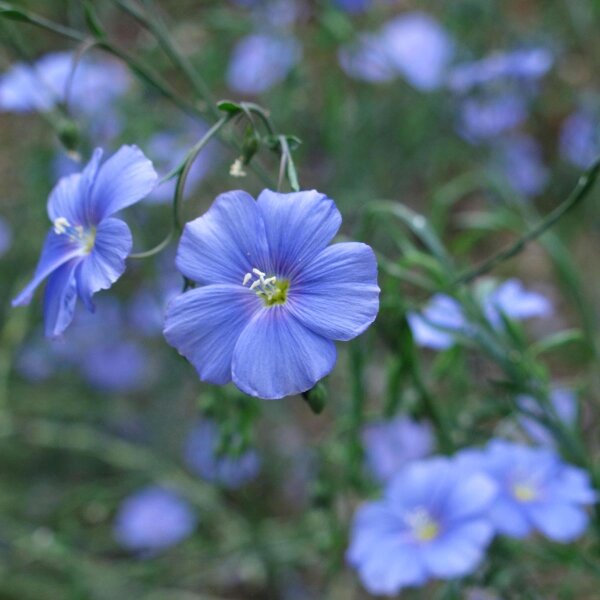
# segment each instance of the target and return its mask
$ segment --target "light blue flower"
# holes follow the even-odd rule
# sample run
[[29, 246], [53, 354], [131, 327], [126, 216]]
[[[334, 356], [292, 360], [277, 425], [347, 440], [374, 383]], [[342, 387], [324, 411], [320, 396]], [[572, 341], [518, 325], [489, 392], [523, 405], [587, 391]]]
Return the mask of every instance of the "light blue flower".
[[536, 196], [544, 190], [549, 180], [549, 172], [543, 162], [542, 151], [540, 146], [534, 138], [523, 134], [516, 134], [507, 137], [499, 143], [496, 152], [495, 162], [503, 174], [507, 184], [520, 193], [527, 197]]
[[444, 28], [431, 16], [422, 12], [409, 12], [400, 15], [387, 23], [380, 31], [387, 47], [392, 63], [402, 76], [416, 89], [427, 92], [437, 89], [445, 83], [448, 68], [454, 54], [454, 42]]
[[563, 158], [581, 169], [586, 169], [590, 167], [594, 160], [600, 156], [600, 122], [591, 112], [582, 109], [570, 115], [564, 122], [560, 134], [560, 152]]
[[114, 525], [114, 534], [118, 543], [129, 550], [145, 553], [154, 553], [179, 543], [191, 535], [197, 525], [197, 518], [192, 508], [187, 502], [172, 491], [155, 486], [151, 486], [143, 489], [126, 498], [119, 508]]
[[540, 293], [525, 289], [522, 282], [517, 279], [512, 278], [499, 285], [488, 294], [483, 301], [485, 314], [490, 322], [497, 327], [501, 325], [501, 313], [514, 320], [523, 320], [531, 318], [544, 318], [553, 315], [553, 308], [550, 301]]
[[11, 229], [9, 225], [6, 220], [0, 217], [0, 257], [4, 255], [11, 247], [13, 238]]
[[531, 48], [505, 52], [496, 52], [480, 60], [459, 65], [453, 68], [448, 77], [448, 86], [453, 92], [464, 93], [478, 86], [486, 86], [501, 80], [515, 80], [519, 82], [534, 82], [541, 78], [548, 73], [554, 62], [554, 58], [551, 52], [544, 48]]
[[119, 62], [105, 58], [101, 59], [84, 56], [75, 70], [68, 96], [67, 89], [74, 62], [74, 54], [70, 52], [57, 52], [46, 54], [33, 64], [17, 63], [0, 77], [0, 110], [13, 112], [50, 111], [59, 103], [68, 100], [68, 104], [78, 111], [87, 114], [96, 113], [100, 110], [105, 110], [107, 105], [126, 92], [130, 84], [130, 78], [127, 71]]
[[[518, 419], [519, 423], [531, 441], [542, 446], [547, 446], [553, 448], [557, 445], [552, 432], [547, 426], [534, 417], [543, 417], [544, 411], [537, 401], [533, 398], [529, 396], [521, 395], [516, 400], [519, 407], [535, 416], [519, 415]], [[567, 428], [572, 429], [576, 423], [577, 415], [577, 399], [573, 390], [563, 387], [559, 387], [551, 390], [549, 397], [554, 414], [549, 415], [553, 418], [559, 419]]]
[[472, 468], [478, 468], [492, 478], [498, 486], [498, 496], [490, 508], [489, 516], [498, 533], [521, 539], [536, 530], [556, 542], [569, 542], [582, 535], [587, 527], [589, 519], [584, 507], [596, 502], [597, 496], [592, 488], [588, 474], [583, 470], [563, 462], [555, 452], [547, 448], [535, 448], [498, 439], [491, 441], [482, 452], [472, 454], [469, 458]]
[[462, 577], [474, 571], [483, 558], [485, 550], [493, 536], [494, 529], [486, 514], [495, 497], [496, 487], [489, 477], [462, 469], [458, 463], [446, 458], [434, 458], [409, 464], [390, 481], [383, 499], [363, 505], [356, 514], [352, 528], [350, 546], [347, 553], [347, 560], [358, 572], [363, 585], [371, 594], [396, 595], [404, 587], [421, 586], [431, 579], [449, 579]]
[[438, 350], [444, 350], [454, 345], [456, 339], [452, 332], [459, 332], [465, 328], [466, 320], [460, 304], [452, 297], [442, 294], [435, 294], [421, 313], [414, 312], [408, 313], [407, 318], [415, 343], [420, 346]]
[[214, 482], [231, 489], [239, 488], [256, 477], [260, 469], [261, 462], [256, 450], [250, 449], [235, 457], [226, 455], [220, 456], [218, 452], [219, 448], [219, 432], [215, 423], [209, 419], [205, 419], [194, 427], [189, 433], [185, 441], [184, 452], [185, 461], [189, 468], [207, 481]]
[[124, 146], [101, 165], [102, 150], [97, 149], [83, 172], [61, 179], [51, 193], [48, 202], [48, 215], [53, 225], [48, 235], [33, 279], [13, 302], [13, 306], [28, 304], [36, 288], [48, 277], [44, 302], [45, 333], [50, 337], [60, 335], [72, 321], [77, 296], [91, 312], [94, 308], [92, 297], [97, 291], [109, 288], [125, 271], [125, 260], [132, 247], [131, 231], [124, 221], [112, 217], [113, 214], [141, 200], [154, 188], [157, 176], [151, 164], [136, 146]]
[[168, 307], [164, 334], [168, 342], [194, 365], [201, 379], [217, 385], [233, 381], [243, 392], [266, 399], [274, 399], [306, 391], [332, 370], [336, 359], [334, 340], [349, 340], [363, 333], [376, 317], [379, 305], [375, 254], [368, 245], [357, 243], [341, 243], [326, 247], [340, 228], [341, 216], [332, 200], [314, 190], [285, 194], [264, 190], [256, 200], [241, 190], [220, 195], [206, 214], [186, 225], [179, 247], [176, 264], [180, 272], [200, 286], [177, 297]]
[[373, 0], [333, 0], [334, 5], [344, 11], [353, 14], [364, 12], [371, 6]]
[[341, 67], [349, 77], [371, 83], [385, 83], [391, 81], [397, 77], [398, 73], [391, 60], [386, 42], [380, 34], [362, 33], [351, 43], [340, 48], [338, 52], [338, 60]]
[[230, 89], [238, 93], [255, 95], [263, 93], [275, 85], [283, 81], [294, 66], [300, 61], [302, 54], [302, 48], [299, 42], [290, 35], [255, 33], [242, 38], [234, 48], [227, 71], [227, 84]]
[[428, 423], [414, 421], [408, 417], [401, 415], [390, 420], [371, 423], [363, 428], [361, 436], [368, 466], [377, 479], [383, 483], [389, 480], [408, 463], [425, 457], [432, 453], [434, 446], [434, 437], [431, 427]]
[[522, 95], [508, 91], [495, 94], [489, 94], [479, 97], [469, 97], [460, 104], [458, 131], [467, 141], [476, 144], [488, 141], [515, 128], [526, 120], [528, 113], [528, 108], [526, 100]]

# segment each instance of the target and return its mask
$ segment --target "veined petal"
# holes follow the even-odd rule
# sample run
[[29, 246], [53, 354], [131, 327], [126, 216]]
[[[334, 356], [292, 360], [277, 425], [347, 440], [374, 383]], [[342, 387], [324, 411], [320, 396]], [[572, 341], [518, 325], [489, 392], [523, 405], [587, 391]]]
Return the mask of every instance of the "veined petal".
[[47, 337], [55, 337], [61, 335], [73, 319], [77, 295], [75, 278], [74, 273], [81, 259], [74, 259], [59, 267], [53, 272], [48, 279], [45, 291], [44, 302], [44, 310], [45, 332]]
[[332, 199], [314, 190], [283, 194], [265, 189], [259, 196], [257, 202], [264, 222], [271, 259], [271, 272], [280, 277], [291, 277], [303, 268], [328, 245], [337, 232], [341, 224], [341, 216]]
[[71, 224], [76, 225], [86, 223], [85, 207], [82, 202], [82, 175], [78, 173], [60, 179], [50, 194], [48, 202], [48, 216], [52, 222], [59, 218], [66, 218]]
[[90, 192], [90, 213], [97, 224], [103, 219], [141, 200], [150, 193], [156, 184], [158, 176], [152, 164], [137, 146], [122, 146], [119, 150], [102, 164], [98, 170]]
[[68, 237], [64, 235], [58, 235], [51, 230], [46, 239], [33, 279], [12, 302], [13, 306], [25, 305], [29, 303], [33, 293], [40, 283], [54, 271], [72, 259], [82, 256], [82, 248]]
[[377, 267], [375, 255], [370, 247], [361, 243], [342, 243], [332, 245], [321, 252], [298, 275], [293, 281], [289, 294], [289, 310], [302, 324], [316, 333], [329, 339], [340, 340], [349, 340], [364, 332], [376, 317], [379, 306], [379, 288], [377, 284]]
[[234, 383], [244, 392], [265, 399], [277, 399], [308, 390], [319, 380], [329, 373], [335, 364], [336, 352], [334, 343], [318, 335], [305, 327], [282, 306], [274, 306], [269, 308], [263, 307], [253, 318], [240, 335], [233, 354], [232, 373]]
[[78, 292], [83, 302], [90, 311], [94, 309], [91, 299], [92, 295], [101, 289], [107, 289], [121, 276], [125, 269], [125, 260], [131, 250], [132, 244], [132, 237], [129, 228], [125, 222], [115, 218], [104, 219], [98, 226], [96, 230], [94, 246], [90, 254], [82, 260], [76, 275]]
[[174, 347], [194, 365], [201, 379], [216, 384], [225, 384], [231, 381], [231, 368], [234, 349], [240, 335], [262, 303], [256, 294], [240, 285], [216, 284], [194, 289], [178, 296], [168, 306], [166, 315], [164, 335], [168, 343]]
[[177, 257], [177, 267], [183, 275], [197, 282], [204, 284], [228, 283], [241, 285], [245, 274], [255, 268], [268, 272], [268, 250], [263, 223], [256, 203], [250, 195], [242, 191], [232, 191], [219, 195], [205, 214], [186, 225], [179, 245]]

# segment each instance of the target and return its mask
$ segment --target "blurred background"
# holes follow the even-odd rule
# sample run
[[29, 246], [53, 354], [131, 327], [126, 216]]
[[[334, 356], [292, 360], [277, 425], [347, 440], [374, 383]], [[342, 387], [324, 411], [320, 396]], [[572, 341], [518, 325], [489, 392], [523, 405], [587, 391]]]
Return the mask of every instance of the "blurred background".
[[[599, 60], [600, 3], [593, 0], [455, 0], [451, 2], [374, 0], [56, 1], [31, 0], [9, 4], [67, 28], [62, 35], [6, 12], [0, 23], [0, 598], [13, 600], [150, 598], [156, 600], [370, 598], [344, 559], [354, 507], [379, 493], [378, 479], [368, 464], [367, 424], [405, 414], [425, 426], [426, 443], [411, 430], [402, 443], [419, 457], [444, 450], [429, 429], [428, 397], [443, 405], [452, 449], [478, 444], [518, 426], [508, 396], [516, 392], [497, 364], [471, 345], [434, 339], [417, 314], [442, 287], [443, 268], [415, 236], [409, 221], [374, 213], [374, 206], [405, 206], [425, 217], [463, 272], [515, 239], [562, 202], [600, 150]], [[335, 200], [343, 216], [342, 235], [370, 243], [380, 256], [381, 316], [364, 337], [339, 347], [338, 365], [327, 381], [328, 399], [324, 412], [316, 416], [299, 396], [269, 403], [246, 396], [231, 385], [221, 388], [199, 382], [195, 370], [162, 339], [162, 311], [183, 283], [174, 266], [175, 243], [149, 260], [130, 260], [125, 276], [109, 291], [98, 293], [95, 315], [81, 308], [63, 340], [44, 339], [40, 295], [26, 308], [11, 309], [10, 301], [31, 277], [48, 227], [47, 196], [59, 177], [79, 170], [96, 146], [113, 152], [124, 143], [139, 145], [163, 177], [220, 116], [215, 100], [254, 101], [267, 110], [278, 131], [302, 140], [293, 154], [302, 189], [316, 188]], [[598, 459], [598, 308], [600, 301], [598, 191], [548, 233], [468, 288], [479, 298], [509, 280], [501, 310], [514, 320], [513, 337], [532, 351], [527, 367], [551, 387], [567, 387], [579, 409], [579, 434], [591, 461]], [[402, 598], [598, 598], [596, 573], [579, 557], [598, 545], [587, 537], [571, 547], [531, 541], [495, 551], [495, 563], [457, 590], [438, 583], [402, 593]], [[187, 180], [185, 221], [202, 214], [220, 192], [242, 188], [254, 195], [277, 182], [279, 157], [262, 146], [241, 178], [231, 167], [240, 154], [231, 140], [244, 141], [245, 125], [237, 125], [201, 152]], [[127, 213], [136, 252], [151, 248], [167, 234], [174, 183], [170, 180]], [[86, 43], [95, 36], [117, 48], [122, 57]], [[202, 76], [198, 82], [186, 76], [182, 63]], [[74, 55], [81, 60], [68, 86]]]

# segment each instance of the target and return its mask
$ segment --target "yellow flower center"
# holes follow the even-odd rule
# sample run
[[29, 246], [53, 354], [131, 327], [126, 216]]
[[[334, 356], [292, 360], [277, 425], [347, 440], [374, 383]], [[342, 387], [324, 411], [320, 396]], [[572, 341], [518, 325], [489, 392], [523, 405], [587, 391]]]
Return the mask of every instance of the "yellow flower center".
[[71, 239], [74, 242], [80, 245], [84, 254], [89, 254], [93, 248], [95, 242], [96, 228], [92, 227], [86, 230], [82, 225], [73, 225], [64, 217], [60, 217], [55, 219], [53, 223], [55, 233], [58, 235], [65, 235]]
[[288, 291], [291, 283], [287, 280], [279, 280], [274, 276], [267, 277], [265, 273], [254, 267], [251, 272], [247, 273], [244, 277], [242, 284], [245, 286], [252, 281], [249, 289], [255, 292], [264, 302], [266, 306], [271, 306], [283, 304], [286, 302]]
[[417, 508], [410, 513], [406, 518], [406, 520], [411, 529], [415, 539], [421, 542], [428, 542], [438, 537], [440, 530], [440, 525], [425, 508]]

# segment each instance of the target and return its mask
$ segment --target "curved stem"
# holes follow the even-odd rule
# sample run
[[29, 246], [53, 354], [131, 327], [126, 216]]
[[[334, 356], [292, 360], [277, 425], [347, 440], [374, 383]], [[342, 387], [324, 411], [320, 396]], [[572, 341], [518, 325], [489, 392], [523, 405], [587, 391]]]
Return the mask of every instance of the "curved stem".
[[527, 245], [542, 235], [562, 218], [568, 212], [585, 199], [593, 187], [600, 173], [600, 158], [581, 176], [576, 186], [567, 199], [550, 213], [539, 224], [513, 243], [474, 268], [460, 275], [452, 282], [452, 286], [468, 283], [480, 276], [492, 270], [500, 264], [521, 252]]

